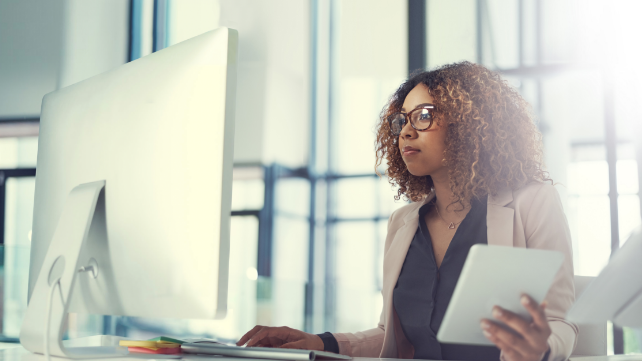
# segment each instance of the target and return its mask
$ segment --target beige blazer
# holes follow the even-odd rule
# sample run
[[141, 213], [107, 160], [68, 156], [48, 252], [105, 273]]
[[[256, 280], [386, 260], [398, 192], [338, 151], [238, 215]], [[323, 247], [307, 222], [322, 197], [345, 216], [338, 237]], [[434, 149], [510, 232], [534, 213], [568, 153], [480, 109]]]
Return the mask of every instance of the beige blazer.
[[[488, 197], [487, 226], [487, 237], [489, 245], [556, 250], [565, 254], [565, 261], [546, 297], [548, 304], [546, 311], [552, 332], [548, 341], [551, 351], [549, 360], [563, 360], [569, 357], [575, 346], [578, 329], [576, 325], [564, 320], [564, 316], [575, 300], [574, 294], [572, 254], [570, 232], [557, 190], [549, 183], [533, 182], [517, 190], [507, 190]], [[430, 195], [422, 202], [412, 203], [397, 210], [390, 216], [384, 253], [383, 280], [383, 308], [378, 327], [365, 331], [353, 333], [334, 333], [341, 354], [359, 357], [399, 358], [412, 357], [406, 350], [409, 344], [397, 322], [395, 327], [396, 314], [393, 308], [393, 291], [396, 284], [410, 244], [417, 229], [419, 220], [418, 211], [421, 206], [432, 199], [435, 195]]]

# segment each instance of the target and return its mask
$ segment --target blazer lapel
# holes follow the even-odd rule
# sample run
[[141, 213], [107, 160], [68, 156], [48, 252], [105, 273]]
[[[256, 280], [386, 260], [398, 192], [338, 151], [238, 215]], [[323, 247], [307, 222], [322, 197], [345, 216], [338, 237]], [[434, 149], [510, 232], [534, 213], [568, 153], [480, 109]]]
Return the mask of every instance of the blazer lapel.
[[386, 278], [388, 291], [390, 291], [394, 288], [411, 242], [417, 230], [419, 220], [418, 217], [419, 208], [426, 202], [418, 202], [415, 208], [407, 214], [404, 218], [405, 225], [398, 229], [385, 257], [384, 258], [384, 278]]
[[514, 213], [514, 209], [505, 206], [510, 203], [513, 199], [511, 190], [504, 190], [499, 192], [496, 196], [489, 195], [488, 199], [487, 218], [487, 236], [489, 245], [496, 245], [513, 247], [513, 233]]

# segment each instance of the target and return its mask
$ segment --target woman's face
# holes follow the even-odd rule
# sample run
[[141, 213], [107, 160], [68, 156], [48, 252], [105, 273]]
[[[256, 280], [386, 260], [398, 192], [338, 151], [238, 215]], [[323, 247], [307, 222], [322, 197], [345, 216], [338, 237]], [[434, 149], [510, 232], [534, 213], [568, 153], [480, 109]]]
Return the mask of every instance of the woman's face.
[[[445, 144], [446, 128], [439, 126], [435, 121], [429, 129], [421, 131], [415, 130], [408, 121], [400, 133], [398, 145], [404, 161], [410, 173], [415, 176], [424, 176], [429, 175], [433, 177], [448, 176], [443, 163]], [[420, 106], [426, 104], [434, 104], [433, 99], [429, 93], [428, 89], [424, 84], [420, 84], [411, 90], [404, 101], [402, 111], [407, 113]]]

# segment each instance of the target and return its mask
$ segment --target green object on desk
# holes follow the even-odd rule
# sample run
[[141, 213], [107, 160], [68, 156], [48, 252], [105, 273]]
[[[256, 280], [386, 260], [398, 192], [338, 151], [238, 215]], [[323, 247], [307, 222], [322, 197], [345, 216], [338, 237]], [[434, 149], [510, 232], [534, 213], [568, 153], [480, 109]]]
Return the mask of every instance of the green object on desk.
[[154, 338], [148, 340], [150, 341], [162, 341], [176, 343], [181, 344], [185, 343], [185, 341], [168, 337], [166, 336], [161, 336]]

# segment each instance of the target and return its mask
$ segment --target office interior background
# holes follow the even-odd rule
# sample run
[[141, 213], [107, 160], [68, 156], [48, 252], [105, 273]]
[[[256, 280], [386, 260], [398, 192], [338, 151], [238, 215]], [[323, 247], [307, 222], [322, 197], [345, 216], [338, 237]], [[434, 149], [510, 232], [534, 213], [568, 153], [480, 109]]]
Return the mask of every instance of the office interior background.
[[[499, 72], [531, 103], [543, 136], [548, 170], [557, 184], [572, 233], [575, 273], [595, 277], [641, 221], [640, 178], [642, 109], [640, 105], [640, 46], [642, 2], [579, 0], [27, 0], [0, 0], [0, 330], [2, 341], [16, 342], [26, 305], [40, 105], [43, 95], [223, 25], [239, 30], [239, 56], [228, 317], [223, 320], [177, 320], [70, 314], [67, 335], [71, 338], [103, 333], [137, 337], [162, 334], [235, 340], [256, 324], [289, 326], [311, 332], [350, 332], [376, 327], [381, 309], [382, 262], [388, 215], [407, 202], [394, 200], [396, 189], [375, 174], [374, 131], [381, 108], [410, 71], [463, 60], [480, 63]], [[641, 352], [642, 338], [637, 330], [609, 326], [609, 353]]]

